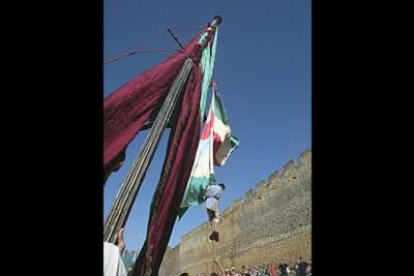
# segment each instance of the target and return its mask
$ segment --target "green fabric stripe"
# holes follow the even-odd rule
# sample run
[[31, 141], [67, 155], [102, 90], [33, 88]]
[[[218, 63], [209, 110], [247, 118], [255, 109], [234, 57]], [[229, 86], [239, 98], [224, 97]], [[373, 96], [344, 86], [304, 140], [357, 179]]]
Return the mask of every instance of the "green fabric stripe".
[[222, 101], [221, 100], [216, 91], [214, 91], [214, 95], [215, 99], [214, 104], [215, 113], [215, 117], [216, 117], [224, 123], [222, 124], [228, 125], [230, 124]]
[[204, 198], [203, 193], [204, 190], [205, 192], [205, 188], [209, 182], [209, 181], [208, 177], [193, 177], [192, 179], [191, 177], [188, 187], [188, 189], [186, 189], [185, 195], [181, 204], [182, 206], [186, 206], [195, 205], [203, 202]]
[[189, 207], [193, 205], [197, 205], [202, 204], [205, 200], [205, 196], [204, 196], [206, 188], [211, 184], [215, 183], [215, 175], [211, 173], [210, 177], [195, 177], [191, 178], [188, 185], [184, 195], [178, 216], [180, 220], [184, 214]]
[[[202, 89], [200, 103], [200, 108], [202, 116], [202, 120], [204, 117], [208, 91], [210, 87], [212, 81], [216, 50], [217, 46], [218, 34], [218, 28], [217, 26], [213, 40], [213, 44], [210, 48], [210, 44], [205, 48], [202, 54], [201, 65], [204, 73], [202, 83]], [[200, 40], [204, 39], [204, 35]]]
[[201, 34], [200, 40], [199, 38], [198, 44], [202, 44], [205, 39], [207, 38], [208, 34], [208, 32], [205, 32], [202, 36]]
[[234, 149], [238, 148], [240, 143], [238, 138], [236, 136], [232, 135], [230, 137], [230, 141], [232, 145], [233, 150]]
[[203, 51], [202, 55], [201, 64], [203, 71], [203, 76], [201, 94], [200, 105], [200, 109], [202, 116], [201, 115], [202, 120], [204, 118], [205, 110], [207, 99], [207, 94], [209, 86], [208, 79], [209, 81], [209, 77], [210, 57], [210, 48], [209, 46]]
[[217, 48], [218, 34], [219, 27], [217, 25], [216, 29], [212, 47], [211, 52], [210, 68], [209, 75], [210, 83], [211, 83], [213, 76], [213, 71], [215, 63], [216, 49]]

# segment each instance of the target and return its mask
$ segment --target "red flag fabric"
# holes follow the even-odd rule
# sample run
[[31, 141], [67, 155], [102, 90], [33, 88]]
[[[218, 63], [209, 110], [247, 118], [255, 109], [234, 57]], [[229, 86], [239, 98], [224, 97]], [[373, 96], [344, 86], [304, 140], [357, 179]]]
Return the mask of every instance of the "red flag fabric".
[[197, 57], [201, 47], [197, 44], [199, 36], [196, 36], [184, 49], [177, 52], [162, 63], [152, 68], [125, 84], [115, 91], [104, 100], [104, 169], [105, 181], [112, 171], [119, 169], [125, 157], [125, 151], [127, 147], [150, 117], [156, 108], [166, 96], [171, 86], [181, 69], [186, 58], [191, 57]]

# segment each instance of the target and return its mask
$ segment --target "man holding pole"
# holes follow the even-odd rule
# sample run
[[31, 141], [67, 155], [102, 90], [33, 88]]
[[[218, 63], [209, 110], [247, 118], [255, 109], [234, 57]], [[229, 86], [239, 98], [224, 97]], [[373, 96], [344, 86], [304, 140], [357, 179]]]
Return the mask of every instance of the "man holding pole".
[[219, 206], [218, 202], [221, 197], [223, 192], [225, 189], [225, 185], [222, 183], [218, 184], [216, 184], [208, 186], [206, 190], [206, 206], [208, 217], [212, 227], [212, 233], [209, 238], [211, 239], [209, 240], [215, 240], [217, 243], [219, 240], [219, 234], [217, 230], [217, 225], [220, 220], [219, 207]]

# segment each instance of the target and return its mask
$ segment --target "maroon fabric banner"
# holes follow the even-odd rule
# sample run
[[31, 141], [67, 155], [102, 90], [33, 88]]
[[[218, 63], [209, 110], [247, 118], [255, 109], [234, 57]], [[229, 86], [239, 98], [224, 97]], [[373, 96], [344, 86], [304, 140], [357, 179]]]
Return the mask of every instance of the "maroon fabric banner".
[[199, 106], [201, 91], [201, 69], [195, 64], [193, 68], [187, 88], [185, 92], [178, 121], [173, 127], [169, 143], [168, 151], [160, 181], [153, 198], [151, 209], [147, 239], [136, 262], [133, 275], [157, 275], [176, 220], [181, 202], [191, 170], [192, 166], [194, 162], [200, 134], [200, 127]]
[[[182, 99], [177, 107], [179, 112], [176, 116], [170, 136], [167, 154], [161, 175], [160, 181], [154, 194], [151, 206], [146, 240], [135, 263], [132, 276], [158, 276], [158, 272], [166, 250], [179, 210], [180, 205], [182, 200], [195, 158], [200, 135], [201, 124], [200, 115], [200, 104], [202, 77], [202, 70], [198, 64], [194, 64], [187, 83]], [[210, 42], [215, 33], [210, 30], [208, 39]], [[197, 58], [201, 57], [201, 51], [199, 51]]]
[[171, 86], [181, 69], [184, 62], [187, 57], [195, 57], [199, 55], [200, 47], [197, 43], [199, 38], [198, 34], [184, 49], [179, 51], [162, 63], [152, 68], [125, 84], [115, 91], [104, 100], [104, 169], [105, 181], [112, 171], [119, 169], [125, 157], [125, 152], [126, 148], [149, 118], [156, 108], [166, 96]]

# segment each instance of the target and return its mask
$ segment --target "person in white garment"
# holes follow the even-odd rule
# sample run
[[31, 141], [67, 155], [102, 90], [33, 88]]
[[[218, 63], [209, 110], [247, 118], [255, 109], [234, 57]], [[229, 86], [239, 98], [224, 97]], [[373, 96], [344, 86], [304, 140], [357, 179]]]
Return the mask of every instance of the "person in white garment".
[[208, 217], [212, 227], [212, 234], [210, 235], [210, 239], [215, 241], [218, 242], [219, 240], [219, 234], [217, 230], [217, 226], [219, 221], [220, 221], [219, 206], [218, 202], [221, 197], [223, 192], [225, 189], [225, 185], [222, 183], [218, 184], [216, 184], [208, 186], [206, 190], [206, 206]]
[[125, 248], [125, 244], [123, 236], [123, 230], [122, 228], [118, 234], [117, 242], [118, 241], [117, 245], [110, 243], [104, 242], [104, 276], [126, 276], [127, 272], [121, 256]]

